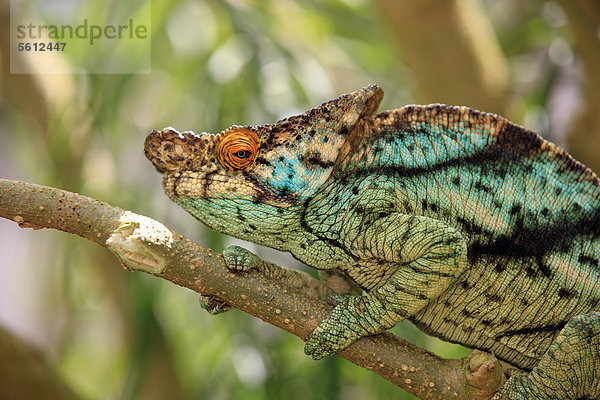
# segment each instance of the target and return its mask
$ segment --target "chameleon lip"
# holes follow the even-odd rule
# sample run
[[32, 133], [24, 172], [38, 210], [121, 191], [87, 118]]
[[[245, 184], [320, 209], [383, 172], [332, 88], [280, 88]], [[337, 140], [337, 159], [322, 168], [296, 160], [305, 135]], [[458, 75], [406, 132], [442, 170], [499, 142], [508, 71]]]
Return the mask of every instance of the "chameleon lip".
[[162, 183], [164, 190], [168, 197], [175, 201], [179, 198], [210, 199], [228, 198], [222, 194], [227, 193], [231, 194], [231, 198], [244, 198], [249, 201], [260, 201], [275, 206], [286, 208], [291, 206], [297, 202], [297, 196], [290, 194], [283, 196], [277, 194], [270, 190], [255, 179], [250, 175], [241, 172], [234, 180], [229, 176], [223, 176], [216, 170], [204, 170], [202, 171], [168, 171], [164, 174]]

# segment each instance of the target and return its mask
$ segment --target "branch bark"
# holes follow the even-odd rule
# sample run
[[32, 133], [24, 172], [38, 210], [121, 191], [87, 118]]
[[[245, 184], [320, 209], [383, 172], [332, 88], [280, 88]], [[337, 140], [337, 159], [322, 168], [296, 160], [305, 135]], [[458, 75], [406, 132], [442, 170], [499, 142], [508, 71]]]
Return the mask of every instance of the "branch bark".
[[[0, 179], [0, 216], [16, 222], [20, 227], [56, 229], [75, 234], [106, 247], [117, 255], [126, 269], [142, 271], [206, 295], [219, 297], [227, 303], [305, 340], [333, 306], [318, 296], [327, 291], [321, 283], [304, 274], [292, 271], [264, 262], [261, 269], [243, 273], [233, 273], [227, 269], [221, 256], [192, 242], [156, 221], [79, 194], [29, 183]], [[378, 374], [394, 384], [422, 399], [489, 399], [504, 382], [502, 366], [493, 356], [477, 351], [460, 360], [445, 360], [387, 333], [361, 339], [340, 353], [341, 357]], [[281, 275], [291, 276], [305, 288], [301, 291], [282, 284]]]

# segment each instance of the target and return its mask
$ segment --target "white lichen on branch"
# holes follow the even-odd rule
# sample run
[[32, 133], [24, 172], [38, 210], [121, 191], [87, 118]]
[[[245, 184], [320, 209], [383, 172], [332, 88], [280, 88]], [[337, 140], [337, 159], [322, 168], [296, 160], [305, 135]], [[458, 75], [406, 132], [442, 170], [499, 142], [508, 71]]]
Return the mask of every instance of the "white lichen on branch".
[[153, 274], [159, 274], [163, 272], [168, 262], [168, 256], [161, 253], [171, 248], [174, 241], [173, 235], [169, 229], [159, 222], [147, 217], [126, 210], [119, 219], [120, 225], [106, 241], [107, 248], [113, 252], [123, 264], [130, 268]]

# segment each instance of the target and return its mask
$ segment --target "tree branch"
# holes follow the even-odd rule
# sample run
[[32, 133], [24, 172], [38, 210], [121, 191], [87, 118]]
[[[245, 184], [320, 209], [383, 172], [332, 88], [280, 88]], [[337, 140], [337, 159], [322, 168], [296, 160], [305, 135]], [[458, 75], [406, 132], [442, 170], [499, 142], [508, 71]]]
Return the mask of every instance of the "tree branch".
[[[304, 341], [319, 323], [332, 310], [332, 305], [319, 298], [328, 291], [322, 284], [305, 274], [284, 269], [266, 262], [257, 270], [245, 273], [233, 273], [227, 269], [221, 256], [192, 242], [156, 221], [78, 194], [39, 185], [0, 179], [0, 216], [15, 221], [20, 227], [56, 229], [75, 234], [106, 247], [115, 253], [127, 269], [143, 271], [205, 295], [216, 296], [231, 305], [299, 337]], [[500, 364], [493, 356], [475, 350], [468, 357], [458, 360], [446, 360], [386, 333], [360, 339], [338, 354], [355, 364], [378, 374], [394, 384], [423, 399], [456, 399], [460, 398], [489, 399], [503, 383], [503, 372]], [[281, 275], [298, 283], [302, 290], [282, 284]]]

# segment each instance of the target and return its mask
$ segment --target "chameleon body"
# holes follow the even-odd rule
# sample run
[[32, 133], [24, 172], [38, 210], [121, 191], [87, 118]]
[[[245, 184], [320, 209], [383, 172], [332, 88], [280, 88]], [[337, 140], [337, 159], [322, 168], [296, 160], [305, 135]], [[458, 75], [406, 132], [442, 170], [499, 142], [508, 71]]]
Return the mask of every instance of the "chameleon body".
[[[512, 377], [497, 398], [600, 398], [600, 183], [596, 175], [561, 149], [537, 135], [498, 116], [466, 108], [440, 105], [410, 106], [375, 114], [384, 93], [379, 86], [373, 85], [328, 102], [305, 113], [269, 125], [232, 127], [218, 134], [178, 132], [171, 128], [151, 132], [146, 141], [145, 154], [164, 175], [163, 186], [168, 196], [202, 222], [220, 232], [292, 253], [297, 259], [320, 270], [341, 270], [362, 289], [362, 296], [335, 296], [339, 303], [309, 337], [304, 351], [316, 359], [335, 353], [362, 336], [382, 332], [406, 317], [426, 332], [443, 339], [487, 351], [527, 372]], [[251, 257], [239, 249], [232, 249], [230, 257], [248, 265]]]

